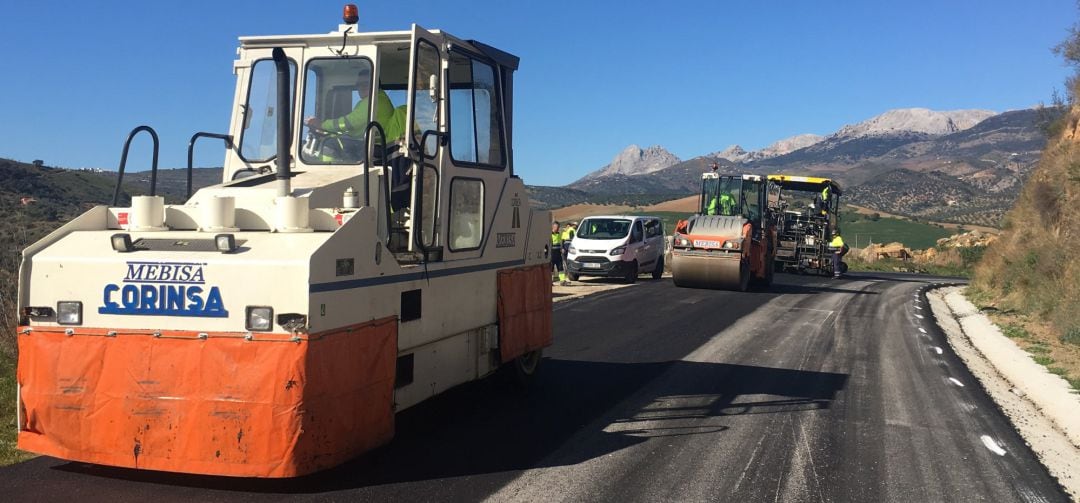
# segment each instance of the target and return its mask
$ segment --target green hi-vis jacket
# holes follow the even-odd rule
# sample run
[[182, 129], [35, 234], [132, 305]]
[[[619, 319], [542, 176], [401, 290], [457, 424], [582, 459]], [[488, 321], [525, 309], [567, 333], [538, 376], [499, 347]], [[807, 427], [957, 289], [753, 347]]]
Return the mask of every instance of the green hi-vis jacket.
[[[380, 90], [377, 96], [378, 103], [376, 119], [383, 128], [386, 134], [386, 140], [388, 144], [403, 137], [405, 133], [406, 115], [406, 105], [395, 109], [391, 101], [384, 91]], [[340, 133], [354, 137], [361, 137], [368, 124], [369, 110], [369, 99], [362, 99], [350, 113], [340, 118], [323, 121], [321, 128], [329, 132]]]

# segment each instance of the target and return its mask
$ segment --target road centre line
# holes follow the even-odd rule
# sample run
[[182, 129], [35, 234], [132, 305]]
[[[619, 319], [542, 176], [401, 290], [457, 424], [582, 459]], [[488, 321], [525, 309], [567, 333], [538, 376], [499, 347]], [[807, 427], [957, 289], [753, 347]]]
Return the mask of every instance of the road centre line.
[[1004, 456], [1007, 452], [995, 442], [989, 435], [983, 435], [980, 437], [983, 444], [991, 451], [1000, 456]]
[[959, 387], [964, 387], [964, 384], [962, 383], [958, 380], [952, 377], [947, 378], [955, 385]]
[[927, 332], [924, 328], [920, 327], [918, 329], [921, 333], [926, 334], [927, 334]]
[[924, 316], [917, 314], [914, 315], [919, 319], [924, 319]]
[[940, 347], [935, 346], [934, 348], [935, 352], [939, 355], [943, 354], [943, 349]]

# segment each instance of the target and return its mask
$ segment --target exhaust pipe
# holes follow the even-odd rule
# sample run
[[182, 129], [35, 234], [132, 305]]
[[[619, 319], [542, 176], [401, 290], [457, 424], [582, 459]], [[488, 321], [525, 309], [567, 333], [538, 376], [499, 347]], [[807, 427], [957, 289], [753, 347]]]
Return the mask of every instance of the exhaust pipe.
[[290, 123], [291, 125], [289, 66], [284, 51], [280, 48], [273, 48], [272, 57], [276, 67], [277, 87], [277, 163], [276, 178], [278, 182], [278, 197], [285, 197], [291, 194], [290, 182], [291, 178], [289, 153], [291, 149], [291, 138]]

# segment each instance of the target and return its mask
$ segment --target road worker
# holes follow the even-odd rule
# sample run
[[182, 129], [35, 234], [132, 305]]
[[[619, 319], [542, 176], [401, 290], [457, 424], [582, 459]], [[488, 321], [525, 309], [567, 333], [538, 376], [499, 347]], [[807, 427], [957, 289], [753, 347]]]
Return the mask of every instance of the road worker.
[[833, 278], [840, 278], [842, 273], [842, 258], [847, 252], [849, 248], [844, 242], [839, 232], [834, 232], [832, 239], [829, 244], [829, 248], [832, 252], [833, 258]]
[[551, 262], [553, 269], [558, 271], [558, 279], [561, 285], [565, 285], [569, 283], [566, 279], [563, 252], [563, 238], [560, 229], [560, 225], [558, 221], [553, 221], [551, 231]]

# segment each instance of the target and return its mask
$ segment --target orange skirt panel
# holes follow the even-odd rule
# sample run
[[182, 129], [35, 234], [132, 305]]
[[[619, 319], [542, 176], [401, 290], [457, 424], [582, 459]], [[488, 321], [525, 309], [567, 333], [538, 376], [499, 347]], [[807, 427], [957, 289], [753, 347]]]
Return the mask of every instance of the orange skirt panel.
[[105, 331], [76, 327], [76, 335], [68, 336], [57, 328], [20, 328], [18, 373], [23, 423], [17, 442], [20, 449], [70, 460], [124, 467], [178, 472], [245, 477], [293, 477], [332, 467], [390, 440], [394, 432], [393, 394], [397, 345], [396, 318], [391, 317], [289, 341], [289, 336], [261, 334], [251, 341], [233, 334], [199, 339], [195, 333], [170, 332], [159, 339], [137, 330], [105, 338]]
[[498, 276], [498, 312], [501, 362], [508, 362], [524, 354], [553, 344], [552, 323], [552, 296], [550, 263], [499, 271]]

